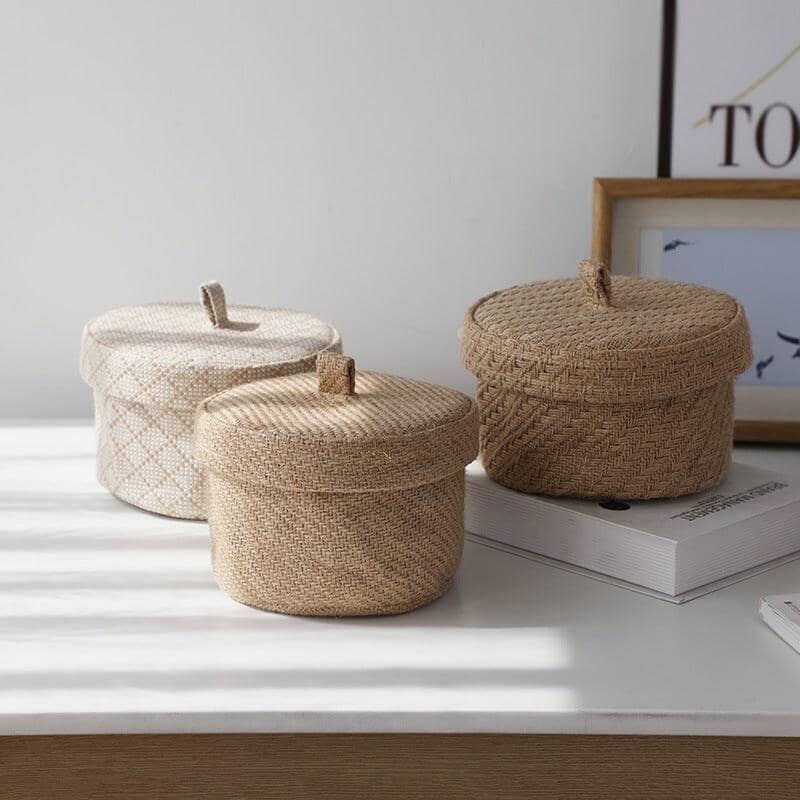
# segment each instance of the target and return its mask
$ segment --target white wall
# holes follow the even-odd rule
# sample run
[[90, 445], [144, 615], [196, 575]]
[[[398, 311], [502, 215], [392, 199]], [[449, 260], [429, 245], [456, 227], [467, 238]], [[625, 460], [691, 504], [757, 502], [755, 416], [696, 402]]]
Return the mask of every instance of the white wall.
[[194, 299], [200, 280], [214, 277], [223, 282], [230, 302], [285, 305], [311, 311], [335, 322], [357, 364], [471, 389], [472, 381], [457, 360], [456, 329], [469, 302], [488, 291], [528, 280], [571, 273], [588, 250], [591, 178], [596, 175], [653, 175], [656, 157], [660, 0], [550, 0], [515, 2], [453, 0], [215, 1], [138, 0], [2, 0], [0, 32], [0, 416], [89, 415], [92, 398], [76, 372], [82, 323], [107, 308], [139, 302]]

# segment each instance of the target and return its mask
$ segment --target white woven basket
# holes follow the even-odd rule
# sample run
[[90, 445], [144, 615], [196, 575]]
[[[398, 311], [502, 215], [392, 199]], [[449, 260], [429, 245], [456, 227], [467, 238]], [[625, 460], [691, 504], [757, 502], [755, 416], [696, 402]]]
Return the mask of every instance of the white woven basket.
[[248, 381], [312, 370], [319, 352], [342, 350], [336, 329], [312, 316], [288, 310], [246, 306], [231, 306], [229, 319], [223, 289], [215, 282], [202, 285], [200, 304], [154, 304], [112, 310], [89, 323], [83, 330], [80, 365], [81, 376], [94, 390], [97, 437], [97, 479], [115, 496], [144, 509], [177, 518], [206, 519], [206, 491], [203, 471], [193, 454], [192, 442], [195, 407], [208, 396]]

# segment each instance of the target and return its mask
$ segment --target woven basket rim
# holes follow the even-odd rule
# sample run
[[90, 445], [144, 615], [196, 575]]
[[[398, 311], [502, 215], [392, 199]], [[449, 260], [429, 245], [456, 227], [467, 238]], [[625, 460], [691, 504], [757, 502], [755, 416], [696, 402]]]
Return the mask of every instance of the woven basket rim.
[[[228, 393], [221, 392], [205, 400], [197, 407], [194, 452], [207, 469], [226, 479], [245, 485], [270, 486], [290, 491], [355, 493], [396, 490], [421, 486], [461, 470], [477, 456], [479, 419], [477, 401], [461, 392], [410, 379], [400, 380], [445, 391], [458, 403], [459, 413], [441, 422], [401, 434], [335, 435], [328, 431], [325, 436], [313, 435], [301, 430], [286, 432], [249, 426], [228, 420], [208, 407]], [[357, 371], [356, 381], [372, 376], [390, 379], [394, 377], [371, 371]], [[294, 375], [287, 379], [307, 378], [307, 375]], [[358, 403], [357, 393], [347, 401]], [[335, 416], [337, 408], [333, 405], [329, 412]]]
[[304, 495], [309, 494], [362, 494], [389, 493], [422, 487], [443, 479], [463, 473], [465, 467], [477, 458], [478, 454], [461, 466], [455, 469], [430, 475], [426, 474], [416, 478], [384, 485], [352, 485], [321, 488], [311, 484], [301, 484], [291, 481], [269, 480], [262, 477], [243, 477], [239, 475], [233, 477], [227, 469], [204, 460], [203, 453], [198, 449], [196, 451], [204, 466], [206, 472], [226, 481], [247, 488], [260, 489], [267, 488]]
[[[89, 321], [83, 329], [80, 358], [80, 374], [84, 381], [94, 389], [111, 397], [148, 406], [192, 411], [203, 397], [242, 383], [270, 376], [312, 370], [319, 351], [341, 349], [340, 335], [334, 326], [310, 313], [283, 307], [271, 307], [248, 304], [233, 304], [227, 307], [233, 315], [245, 312], [266, 318], [273, 314], [280, 314], [317, 324], [324, 333], [319, 347], [308, 347], [293, 358], [269, 359], [256, 352], [249, 364], [228, 364], [220, 354], [215, 358], [202, 352], [204, 348], [199, 341], [196, 346], [197, 360], [176, 357], [174, 353], [159, 351], [158, 347], [146, 348], [146, 359], [141, 351], [142, 345], [106, 341], [95, 331], [98, 324], [120, 314], [152, 309], [198, 311], [199, 304], [187, 302], [159, 302], [115, 307]], [[144, 397], [139, 390], [140, 384], [122, 385], [118, 378], [133, 366], [147, 375], [150, 391]], [[183, 382], [191, 384], [194, 379], [208, 379], [209, 390], [200, 397], [190, 394], [184, 397], [175, 379], [176, 374], [180, 374]], [[226, 334], [209, 327], [202, 335], [223, 339]], [[152, 386], [158, 386], [161, 390], [153, 393]]]
[[[494, 380], [510, 388], [534, 395], [569, 401], [592, 403], [656, 401], [678, 396], [733, 378], [748, 367], [752, 359], [749, 329], [741, 302], [723, 293], [703, 287], [696, 288], [727, 297], [731, 305], [731, 317], [725, 324], [703, 335], [680, 342], [673, 346], [616, 348], [570, 346], [528, 346], [517, 337], [502, 336], [487, 330], [476, 318], [476, 313], [485, 302], [507, 291], [549, 283], [569, 284], [577, 279], [566, 278], [518, 285], [486, 295], [471, 305], [466, 314], [461, 341], [461, 360], [481, 380]], [[613, 281], [651, 280], [614, 276]], [[683, 283], [675, 285], [685, 288], [694, 285]], [[564, 380], [565, 372], [569, 372], [569, 381]], [[675, 283], [658, 280], [659, 284]]]
[[[198, 303], [169, 301], [165, 302], [137, 303], [133, 305], [113, 306], [90, 320], [85, 327], [91, 332], [103, 318], [124, 312], [128, 312], [143, 309], [153, 309], [160, 308], [175, 309], [198, 310]], [[234, 311], [277, 312], [291, 314], [317, 320], [326, 325], [331, 331], [335, 331], [333, 326], [317, 318], [314, 314], [283, 306], [266, 306], [255, 304], [229, 304], [226, 309]], [[112, 346], [103, 342], [99, 342], [107, 346]]]
[[483, 302], [498, 293], [493, 293], [482, 298], [469, 308], [465, 323], [476, 327], [475, 335], [479, 335], [488, 343], [493, 343], [498, 351], [513, 348], [516, 354], [525, 354], [533, 356], [555, 357], [567, 355], [571, 358], [582, 357], [595, 362], [599, 354], [613, 354], [621, 356], [631, 355], [635, 356], [642, 355], [649, 357], [654, 354], [666, 354], [695, 349], [719, 336], [728, 334], [741, 324], [741, 319], [744, 315], [743, 306], [736, 300], [738, 308], [735, 314], [726, 325], [704, 335], [685, 341], [673, 346], [614, 349], [583, 347], [568, 349], [556, 347], [518, 347], [519, 339], [497, 335], [488, 331], [475, 319], [474, 314]]
[[[254, 443], [266, 446], [318, 446], [320, 438], [299, 433], [295, 434], [279, 434], [274, 432], [251, 428], [246, 426], [235, 426], [236, 433], [245, 433], [248, 437], [252, 437]], [[346, 437], [326, 437], [325, 441], [332, 444], [344, 446], [353, 445], [379, 447], [386, 446], [390, 447], [405, 443], [416, 438], [416, 435], [378, 436], [362, 438]], [[473, 414], [477, 406], [473, 400], [473, 404], [466, 413], [444, 424], [435, 425], [418, 432], [420, 436], [436, 435], [447, 431], [451, 425], [466, 424]], [[207, 412], [207, 406], [204, 400], [199, 406], [197, 414]], [[224, 430], [227, 426], [222, 425], [216, 430]]]
[[582, 352], [589, 356], [596, 357], [598, 353], [616, 353], [623, 354], [641, 352], [669, 351], [686, 346], [692, 347], [702, 344], [703, 340], [717, 335], [731, 325], [736, 324], [737, 318], [743, 310], [740, 302], [724, 292], [712, 288], [689, 283], [646, 277], [639, 278], [613, 275], [611, 283], [630, 282], [640, 285], [653, 284], [674, 286], [676, 288], [691, 288], [709, 295], [715, 295], [729, 300], [731, 311], [730, 317], [725, 324], [702, 335], [682, 341], [676, 345], [666, 345], [662, 347], [647, 346], [639, 348], [608, 348], [604, 346], [592, 347], [579, 347], [568, 350], [562, 347], [526, 347], [523, 341], [515, 337], [498, 335], [486, 329], [475, 317], [476, 313], [481, 307], [494, 298], [514, 291], [531, 287], [555, 285], [577, 285], [580, 281], [576, 278], [561, 278], [517, 284], [487, 294], [475, 301], [468, 309], [467, 316], [482, 332], [487, 339], [493, 338], [498, 342], [512, 344], [517, 352], [521, 349], [534, 353], [556, 354], [566, 352]]

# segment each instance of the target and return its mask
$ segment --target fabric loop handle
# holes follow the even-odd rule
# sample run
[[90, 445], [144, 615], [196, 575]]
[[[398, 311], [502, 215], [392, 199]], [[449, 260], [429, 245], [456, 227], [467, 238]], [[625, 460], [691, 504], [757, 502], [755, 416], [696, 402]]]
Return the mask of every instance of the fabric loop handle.
[[227, 327], [229, 322], [224, 291], [221, 285], [216, 281], [210, 281], [201, 285], [200, 290], [201, 302], [206, 313], [214, 328], [222, 328]]
[[597, 307], [607, 308], [612, 306], [612, 295], [611, 282], [607, 265], [602, 261], [585, 260], [580, 263], [579, 273], [588, 298]]
[[355, 364], [354, 359], [331, 351], [323, 351], [318, 354], [316, 363], [318, 380], [318, 391], [321, 393], [336, 394], [348, 396], [355, 394]]

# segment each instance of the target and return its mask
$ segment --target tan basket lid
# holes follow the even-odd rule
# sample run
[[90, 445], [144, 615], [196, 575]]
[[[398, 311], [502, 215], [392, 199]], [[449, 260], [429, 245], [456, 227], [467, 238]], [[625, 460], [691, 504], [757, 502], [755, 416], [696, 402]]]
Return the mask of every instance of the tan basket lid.
[[466, 313], [461, 350], [463, 364], [480, 378], [532, 395], [570, 401], [596, 403], [656, 401], [694, 391], [733, 377], [746, 369], [752, 358], [749, 330], [742, 306], [732, 297], [707, 287], [661, 280], [611, 276], [601, 262], [582, 262], [579, 278], [530, 283], [503, 290], [480, 299]]
[[353, 360], [332, 352], [319, 354], [316, 373], [295, 374], [238, 386], [205, 400], [198, 409], [195, 428], [195, 453], [208, 469], [228, 480], [300, 491], [353, 492], [389, 490], [419, 486], [458, 472], [478, 455], [478, 415], [475, 401], [460, 392], [424, 382], [372, 372], [355, 371]]
[[191, 409], [209, 395], [246, 381], [313, 368], [318, 351], [341, 349], [339, 334], [333, 327], [311, 315], [289, 310], [237, 305], [226, 307], [224, 292], [217, 282], [202, 284], [200, 302], [155, 304], [120, 308], [107, 312], [86, 325], [81, 342], [80, 372], [86, 382], [101, 392], [133, 402], [164, 407]]

